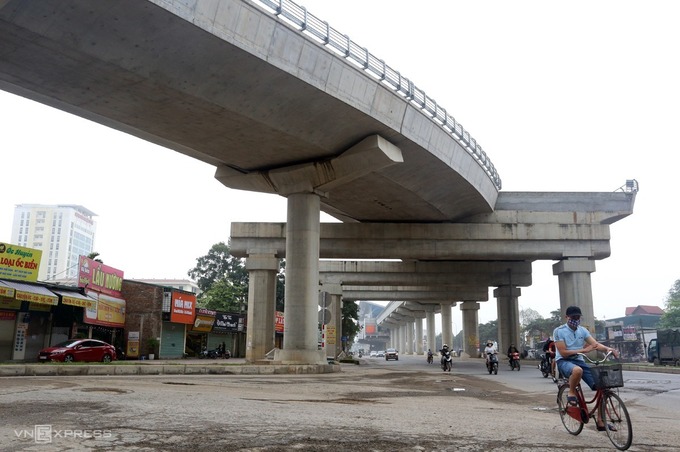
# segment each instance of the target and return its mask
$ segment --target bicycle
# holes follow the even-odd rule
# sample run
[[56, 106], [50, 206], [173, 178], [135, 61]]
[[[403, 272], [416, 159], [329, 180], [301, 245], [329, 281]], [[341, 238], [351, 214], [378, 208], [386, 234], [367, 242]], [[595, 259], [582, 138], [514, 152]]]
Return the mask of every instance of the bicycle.
[[[602, 365], [613, 352], [608, 352], [600, 362], [592, 360], [584, 354], [580, 354], [589, 362], [594, 365], [590, 367], [592, 373], [595, 380], [596, 392], [591, 400], [586, 401], [580, 383], [576, 388], [578, 404], [574, 405], [567, 400], [569, 385], [567, 380], [563, 380], [559, 383], [557, 401], [561, 420], [566, 430], [573, 435], [580, 434], [584, 426], [591, 418], [595, 418], [598, 411], [609, 439], [618, 450], [626, 450], [631, 446], [633, 437], [632, 424], [626, 406], [618, 394], [618, 388], [623, 386], [622, 368], [620, 364], [610, 365]], [[592, 410], [588, 407], [594, 403]]]

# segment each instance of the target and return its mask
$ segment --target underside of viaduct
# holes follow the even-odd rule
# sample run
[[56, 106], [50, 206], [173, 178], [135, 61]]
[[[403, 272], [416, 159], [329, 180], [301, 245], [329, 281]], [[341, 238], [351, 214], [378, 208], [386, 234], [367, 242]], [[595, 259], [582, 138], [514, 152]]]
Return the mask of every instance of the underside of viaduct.
[[[247, 359], [257, 362], [274, 347], [274, 292], [278, 259], [286, 258], [286, 299], [284, 345], [274, 358], [281, 362], [326, 363], [326, 352], [316, 350], [320, 286], [337, 322], [341, 298], [393, 297], [402, 302], [383, 320], [411, 339], [413, 319], [429, 316], [431, 306], [438, 306], [444, 319], [452, 303], [461, 303], [467, 335], [476, 335], [476, 306], [488, 297], [488, 287], [495, 287], [503, 343], [517, 339], [517, 296], [530, 282], [530, 264], [536, 260], [552, 260], [559, 280], [561, 306], [580, 304], [586, 324], [593, 321], [590, 277], [596, 261], [610, 256], [610, 225], [632, 213], [637, 188], [609, 193], [502, 193], [500, 179], [487, 154], [454, 117], [406, 77], [323, 21], [291, 2], [224, 0], [215, 3], [166, 0], [99, 2], [80, 0], [0, 0], [0, 88], [122, 131], [215, 166], [215, 177], [227, 187], [286, 196], [288, 207], [286, 223], [231, 224], [231, 248], [234, 255], [245, 257], [250, 279]], [[353, 260], [398, 259], [400, 266], [381, 269], [379, 263], [337, 262], [321, 268], [320, 259]], [[319, 224], [321, 210], [344, 223]]]

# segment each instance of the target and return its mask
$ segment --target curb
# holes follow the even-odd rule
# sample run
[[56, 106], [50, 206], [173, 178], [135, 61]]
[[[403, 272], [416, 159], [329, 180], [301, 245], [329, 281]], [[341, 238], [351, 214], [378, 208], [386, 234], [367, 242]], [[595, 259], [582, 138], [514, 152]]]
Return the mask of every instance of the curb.
[[82, 365], [73, 366], [61, 364], [40, 363], [42, 364], [13, 364], [0, 366], [0, 377], [43, 376], [100, 376], [123, 375], [263, 375], [286, 374], [319, 374], [341, 372], [341, 366], [337, 364], [306, 364], [228, 365], [212, 365], [190, 364], [179, 365], [157, 364], [143, 364], [121, 365], [112, 364]]

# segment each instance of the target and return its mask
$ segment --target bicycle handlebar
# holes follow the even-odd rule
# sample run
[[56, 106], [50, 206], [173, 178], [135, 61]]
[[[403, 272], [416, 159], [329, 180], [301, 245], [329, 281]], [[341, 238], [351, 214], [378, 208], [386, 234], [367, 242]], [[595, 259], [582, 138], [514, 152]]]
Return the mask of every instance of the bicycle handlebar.
[[609, 356], [613, 354], [613, 351], [608, 351], [610, 352], [607, 352], [602, 360], [593, 360], [585, 354], [581, 353], [577, 353], [576, 355], [580, 355], [584, 357], [587, 361], [593, 364], [598, 365], [604, 363], [609, 357]]

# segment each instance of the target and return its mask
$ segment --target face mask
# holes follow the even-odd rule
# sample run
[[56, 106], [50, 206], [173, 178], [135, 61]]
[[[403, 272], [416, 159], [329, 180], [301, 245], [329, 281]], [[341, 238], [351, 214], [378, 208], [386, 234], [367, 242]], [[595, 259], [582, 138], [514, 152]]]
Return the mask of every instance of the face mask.
[[577, 320], [569, 318], [567, 323], [570, 328], [575, 329], [580, 325], [580, 319]]

